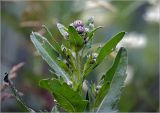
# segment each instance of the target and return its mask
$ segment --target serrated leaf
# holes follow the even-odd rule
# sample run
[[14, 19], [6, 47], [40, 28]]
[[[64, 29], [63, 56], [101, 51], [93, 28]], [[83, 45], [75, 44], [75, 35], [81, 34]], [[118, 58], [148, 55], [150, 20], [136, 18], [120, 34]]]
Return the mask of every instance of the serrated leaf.
[[110, 87], [110, 84], [115, 74], [117, 69], [120, 64], [119, 64], [121, 59], [122, 59], [123, 52], [123, 48], [120, 48], [120, 49], [117, 55], [116, 56], [116, 57], [112, 66], [106, 73], [102, 78], [104, 78], [104, 83], [97, 95], [96, 98], [94, 105], [95, 109], [96, 108], [99, 106], [103, 99], [106, 95]]
[[36, 32], [32, 32], [31, 36], [30, 36], [33, 43], [38, 51], [41, 55], [42, 57], [48, 64], [56, 73], [58, 76], [62, 76], [64, 80], [68, 83], [70, 82], [70, 81], [66, 72], [59, 66], [57, 58], [58, 58], [58, 53], [56, 52], [52, 46], [45, 37], [41, 36], [40, 34]]
[[63, 107], [66, 111], [71, 112], [82, 112], [84, 111], [87, 104], [87, 101], [82, 98], [78, 93], [79, 92], [76, 92], [70, 87], [65, 83], [60, 83], [60, 81], [56, 79], [50, 79], [46, 80], [41, 80], [40, 82], [40, 86], [46, 89], [47, 89], [53, 93], [54, 97], [57, 101], [61, 107]]
[[[115, 69], [115, 73], [114, 74], [113, 72], [114, 76], [110, 85], [110, 87], [107, 94], [102, 101], [99, 107], [98, 108], [97, 112], [110, 112], [117, 111], [117, 104], [121, 94], [123, 86], [124, 86], [124, 82], [126, 78], [127, 75], [126, 74], [128, 60], [127, 59], [127, 52], [125, 48], [121, 48], [117, 56], [116, 60], [118, 61], [118, 59], [119, 59], [119, 63], [118, 64], [117, 69]], [[117, 57], [121, 57], [119, 58]]]
[[83, 79], [84, 78], [96, 67], [98, 66], [96, 65], [99, 65], [105, 58], [112, 50], [113, 49], [115, 48], [119, 41], [121, 41], [121, 40], [125, 34], [125, 32], [121, 32], [119, 33], [109, 40], [101, 49], [96, 61], [93, 65], [86, 70], [85, 71], [83, 75]]
[[73, 49], [76, 51], [80, 50], [81, 49], [83, 44], [83, 40], [81, 36], [80, 36], [73, 26], [69, 26], [68, 30], [69, 34], [69, 41], [71, 45], [72, 47], [73, 45]]
[[66, 39], [68, 35], [67, 28], [63, 25], [59, 23], [57, 23], [57, 27], [63, 37]]

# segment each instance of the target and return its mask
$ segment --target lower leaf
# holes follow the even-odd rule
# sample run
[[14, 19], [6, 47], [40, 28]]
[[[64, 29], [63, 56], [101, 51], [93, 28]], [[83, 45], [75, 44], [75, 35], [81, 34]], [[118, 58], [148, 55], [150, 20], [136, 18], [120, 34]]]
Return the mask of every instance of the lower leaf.
[[62, 83], [58, 80], [56, 79], [48, 79], [46, 80], [41, 80], [40, 82], [40, 86], [46, 89], [47, 89], [52, 92], [54, 97], [57, 101], [61, 107], [63, 107], [66, 111], [71, 112], [83, 112], [85, 110], [87, 103], [87, 101], [82, 98], [78, 93], [79, 92], [76, 92], [64, 82], [65, 83], [60, 84]]
[[[102, 98], [99, 98], [104, 96], [104, 93], [108, 93], [107, 94], [102, 101], [97, 111], [98, 112], [111, 112], [116, 111], [117, 103], [120, 98], [120, 97], [124, 83], [125, 80], [127, 75], [126, 76], [127, 64], [127, 52], [125, 48], [121, 48], [118, 53], [116, 58], [115, 62], [117, 66], [113, 65], [115, 69], [114, 70], [111, 74], [114, 74], [114, 76], [112, 75], [112, 78], [111, 75], [109, 79], [113, 78], [111, 83], [110, 86], [108, 85], [107, 84], [108, 81], [107, 80], [104, 84], [104, 86], [102, 86], [103, 90], [99, 90], [101, 91], [98, 93], [102, 93], [97, 95], [102, 95], [97, 98], [100, 99]], [[118, 60], [118, 65], [117, 62], [117, 58]], [[113, 71], [113, 68], [112, 69]], [[107, 88], [104, 88], [105, 87]]]

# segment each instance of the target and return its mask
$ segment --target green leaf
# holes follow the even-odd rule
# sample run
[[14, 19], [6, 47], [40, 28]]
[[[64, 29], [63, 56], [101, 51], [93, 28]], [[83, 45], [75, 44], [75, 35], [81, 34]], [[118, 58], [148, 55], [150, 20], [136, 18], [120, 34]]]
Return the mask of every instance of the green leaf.
[[93, 36], [96, 31], [101, 28], [103, 27], [101, 26], [95, 28], [89, 33], [88, 38], [89, 41]]
[[83, 43], [83, 39], [82, 38], [78, 33], [73, 26], [69, 26], [68, 30], [69, 34], [69, 40], [72, 47], [73, 45], [73, 49], [76, 51], [80, 50], [82, 47]]
[[93, 29], [89, 34], [87, 32], [87, 38], [88, 42], [86, 43], [84, 48], [83, 49], [83, 56], [87, 56], [86, 55], [88, 52], [90, 48], [91, 50], [92, 43], [92, 39], [95, 32], [96, 31], [101, 28], [103, 27], [101, 26], [98, 27]]
[[50, 79], [46, 80], [41, 80], [40, 82], [40, 86], [46, 89], [47, 89], [53, 93], [54, 97], [57, 101], [61, 107], [63, 107], [66, 111], [71, 112], [82, 112], [84, 111], [87, 104], [87, 101], [82, 98], [78, 93], [79, 92], [76, 92], [70, 87], [65, 83], [60, 83], [60, 81], [56, 79]]
[[123, 37], [125, 34], [125, 32], [121, 32], [116, 35], [103, 46], [97, 58], [97, 63], [103, 62], [102, 61], [106, 56], [107, 55], [111, 52], [112, 48], [113, 50], [119, 42]]
[[[110, 85], [111, 86], [104, 84], [105, 85], [107, 86], [102, 87], [101, 91], [98, 93], [103, 93], [96, 96], [99, 96], [96, 98], [98, 98], [102, 99], [104, 95], [104, 94], [108, 93], [107, 94], [102, 101], [99, 107], [98, 108], [97, 112], [112, 112], [117, 110], [117, 105], [119, 98], [120, 100], [120, 94], [121, 96], [122, 89], [124, 86], [124, 82], [126, 78], [127, 74], [126, 76], [127, 64], [128, 64], [127, 53], [126, 49], [122, 47], [119, 51], [119, 53], [118, 53], [114, 64], [118, 65], [117, 66], [113, 65], [112, 71], [114, 67], [115, 68], [113, 72], [108, 74], [114, 74], [114, 78], [113, 75], [106, 75], [106, 77], [109, 76], [111, 77], [107, 78], [108, 81], [111, 81], [112, 78], [112, 81]], [[104, 87], [108, 88], [106, 89], [106, 91]], [[105, 83], [107, 83], [106, 80]]]
[[42, 25], [42, 27], [46, 30], [50, 37], [50, 39], [48, 36], [47, 40], [50, 42], [57, 52], [62, 53], [61, 48], [60, 46], [54, 38], [52, 34], [49, 30], [45, 25]]
[[103, 77], [102, 75], [102, 80], [104, 77], [104, 81], [106, 81], [110, 82], [112, 80], [114, 73], [115, 75], [116, 70], [118, 67], [119, 63], [121, 59], [120, 60], [122, 52], [122, 48], [121, 47], [115, 59], [114, 63], [111, 67], [106, 73]]
[[66, 72], [59, 66], [58, 61], [58, 54], [52, 46], [45, 37], [41, 36], [40, 34], [36, 32], [32, 32], [31, 36], [30, 36], [33, 43], [38, 51], [41, 55], [42, 57], [48, 64], [56, 73], [58, 76], [62, 76], [64, 80], [68, 83], [70, 82], [70, 81]]
[[109, 40], [101, 49], [96, 61], [93, 65], [86, 70], [85, 71], [83, 75], [83, 79], [84, 78], [98, 65], [102, 62], [105, 58], [112, 50], [113, 49], [115, 48], [118, 43], [123, 37], [125, 34], [125, 32], [121, 32], [119, 33]]
[[110, 83], [108, 82], [104, 82], [103, 86], [101, 88], [96, 96], [95, 103], [94, 104], [94, 108], [97, 108], [99, 106], [103, 99], [106, 95], [109, 89]]
[[63, 25], [59, 23], [57, 23], [57, 27], [59, 30], [62, 36], [66, 39], [68, 35], [67, 28]]
[[109, 89], [111, 81], [112, 81], [113, 76], [114, 76], [119, 65], [120, 61], [122, 58], [123, 53], [123, 49], [121, 48], [118, 53], [112, 66], [106, 73], [102, 78], [104, 78], [104, 83], [97, 95], [96, 98], [96, 100], [94, 104], [94, 107], [97, 108], [100, 104], [107, 93]]

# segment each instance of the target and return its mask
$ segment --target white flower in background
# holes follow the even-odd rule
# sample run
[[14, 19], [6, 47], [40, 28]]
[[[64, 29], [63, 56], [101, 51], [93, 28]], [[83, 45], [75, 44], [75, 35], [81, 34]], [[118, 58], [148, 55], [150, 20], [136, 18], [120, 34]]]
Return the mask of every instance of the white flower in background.
[[158, 4], [156, 3], [160, 0], [148, 0], [149, 3], [153, 5]]
[[152, 5], [153, 6], [149, 7], [144, 15], [144, 20], [146, 20], [148, 22], [159, 23], [160, 17], [160, 3], [157, 1], [153, 1], [155, 2], [151, 3]]
[[134, 75], [134, 71], [133, 67], [129, 65], [127, 69], [127, 76], [125, 81], [125, 85], [129, 84], [131, 82]]
[[86, 2], [86, 7], [89, 8], [93, 8], [98, 7], [98, 3], [97, 5], [96, 2], [89, 0], [87, 1]]
[[87, 20], [90, 16], [92, 16], [96, 18], [96, 23], [99, 24], [103, 25], [104, 23], [107, 26], [106, 24], [109, 24], [112, 17], [111, 15], [112, 15], [116, 14], [117, 10], [117, 9], [110, 1], [102, 0], [86, 0], [84, 6], [85, 12], [83, 12], [82, 17], [83, 20]]
[[104, 8], [112, 12], [117, 12], [117, 11], [116, 7], [112, 6], [114, 5], [109, 2], [111, 1], [101, 0], [89, 0], [87, 1], [86, 2], [86, 7], [87, 9], [91, 8], [95, 8], [99, 7]]
[[147, 39], [145, 35], [136, 33], [137, 32], [133, 32], [126, 34], [122, 40], [123, 41], [119, 41], [121, 42], [117, 45], [117, 48], [123, 47], [132, 48], [140, 48], [145, 47], [146, 43], [147, 43]]

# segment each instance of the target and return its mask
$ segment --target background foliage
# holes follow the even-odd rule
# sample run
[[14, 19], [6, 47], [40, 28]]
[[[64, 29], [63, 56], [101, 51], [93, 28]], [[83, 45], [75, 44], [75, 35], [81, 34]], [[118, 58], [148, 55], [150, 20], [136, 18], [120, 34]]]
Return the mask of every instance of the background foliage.
[[[119, 108], [121, 112], [142, 111], [144, 112], [149, 111], [158, 111], [159, 101], [158, 97], [159, 95], [159, 90], [158, 86], [159, 82], [159, 70], [158, 59], [159, 53], [158, 49], [159, 39], [159, 26], [158, 21], [159, 17], [156, 12], [159, 11], [158, 5], [158, 1], [135, 1], [114, 1], [110, 0], [109, 2], [105, 1], [95, 1], [47, 1], [35, 2], [29, 1], [21, 2], [19, 1], [1, 2], [1, 82], [5, 72], [10, 70], [13, 65], [21, 62], [25, 62], [25, 66], [20, 70], [14, 82], [19, 90], [24, 93], [23, 99], [31, 108], [35, 108], [37, 111], [41, 109], [49, 111], [55, 103], [52, 100], [52, 96], [45, 90], [39, 88], [38, 83], [39, 80], [50, 76], [49, 67], [36, 52], [34, 47], [30, 40], [30, 36], [31, 31], [39, 31], [47, 35], [40, 25], [44, 24], [51, 29], [55, 38], [60, 41], [62, 37], [56, 27], [56, 23], [59, 22], [67, 25], [77, 19], [87, 20], [88, 17], [95, 16], [95, 24], [104, 26], [103, 30], [97, 31], [93, 43], [101, 43], [102, 39], [105, 42], [113, 35], [120, 31], [125, 31], [129, 34], [126, 37], [127, 43], [124, 39], [120, 45], [126, 46], [128, 50], [129, 59], [128, 77], [125, 85], [126, 85], [119, 104]], [[19, 107], [14, 98], [8, 98], [2, 101], [1, 111], [23, 111], [22, 107]], [[95, 71], [91, 73], [88, 79], [90, 82], [94, 81], [96, 82], [103, 69], [104, 70], [112, 63], [113, 59], [111, 55], [101, 66], [99, 66]]]

